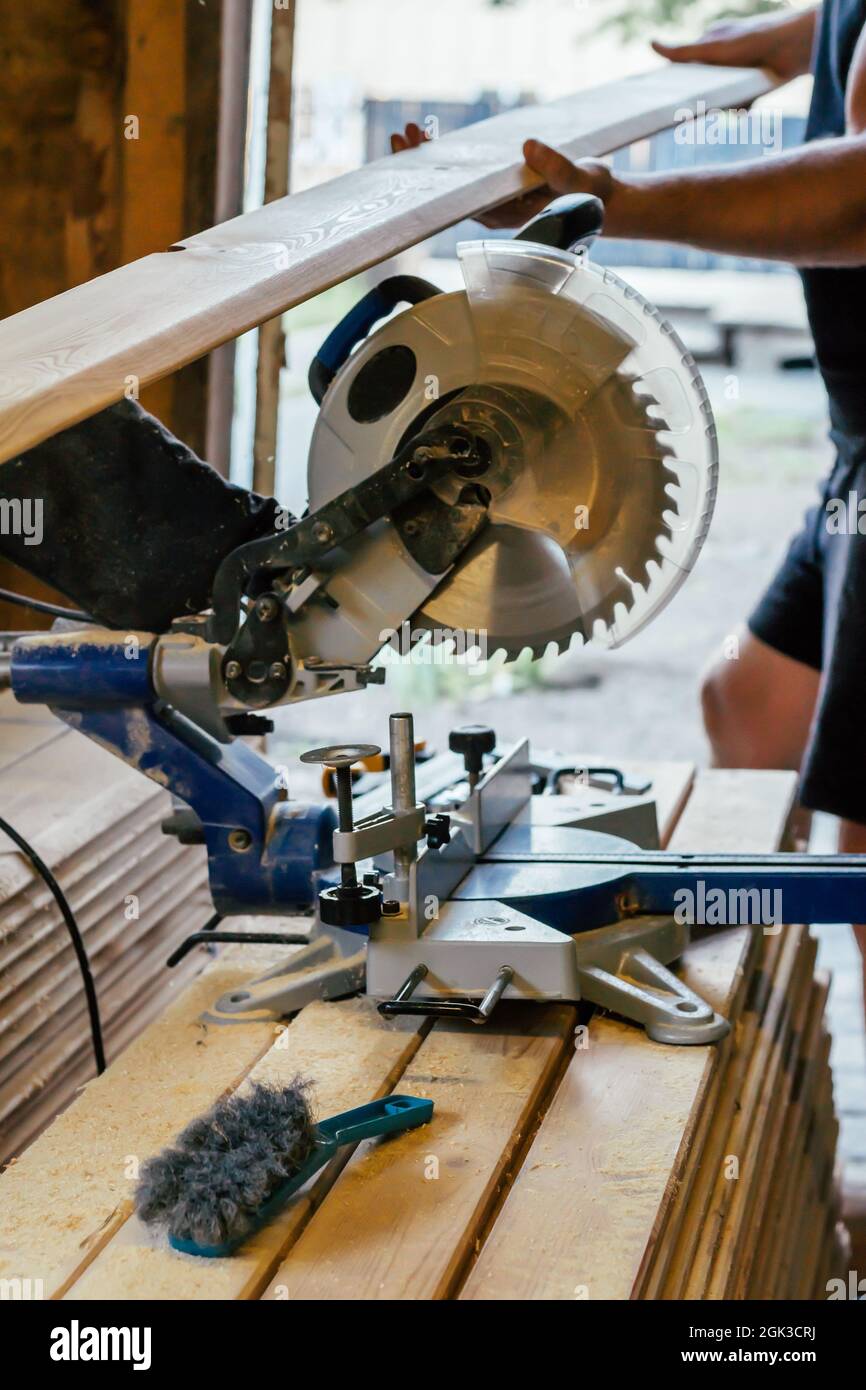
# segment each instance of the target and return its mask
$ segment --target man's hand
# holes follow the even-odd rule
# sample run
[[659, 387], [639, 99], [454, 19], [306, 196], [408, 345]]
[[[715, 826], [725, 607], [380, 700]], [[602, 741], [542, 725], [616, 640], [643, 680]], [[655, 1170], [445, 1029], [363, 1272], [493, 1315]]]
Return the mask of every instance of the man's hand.
[[565, 193], [582, 192], [593, 194], [604, 202], [610, 197], [614, 187], [614, 179], [608, 167], [600, 161], [588, 159], [576, 164], [551, 147], [531, 138], [524, 143], [523, 152], [527, 166], [545, 180], [542, 186], [514, 199], [486, 211], [477, 218], [485, 226], [492, 229], [520, 227], [543, 208], [554, 198]]
[[411, 122], [406, 125], [403, 135], [397, 132], [390, 134], [391, 153], [397, 153], [410, 148], [415, 148], [426, 142], [429, 138], [416, 123]]
[[671, 44], [655, 41], [651, 45], [657, 53], [673, 62], [766, 68], [781, 81], [787, 81], [809, 71], [817, 8], [799, 12], [767, 15], [747, 20], [714, 24], [701, 38], [689, 43]]
[[[520, 227], [549, 203], [554, 197], [571, 192], [589, 192], [605, 201], [614, 189], [614, 178], [605, 164], [595, 160], [585, 160], [576, 165], [553, 148], [539, 141], [531, 139], [524, 142], [523, 151], [527, 166], [545, 180], [543, 185], [481, 214], [476, 219], [490, 229]], [[390, 138], [392, 154], [418, 147], [429, 139], [416, 123], [409, 123], [403, 133], [393, 133]]]

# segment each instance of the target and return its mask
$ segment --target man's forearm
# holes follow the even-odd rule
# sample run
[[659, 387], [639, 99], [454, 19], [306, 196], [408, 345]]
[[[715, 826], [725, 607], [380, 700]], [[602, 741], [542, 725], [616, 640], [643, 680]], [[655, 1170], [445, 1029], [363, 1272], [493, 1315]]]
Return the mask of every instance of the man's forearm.
[[710, 168], [679, 172], [613, 177], [605, 200], [605, 232], [609, 236], [681, 242], [719, 253], [776, 259], [802, 265], [866, 265], [866, 134], [815, 142], [792, 151], [720, 169]]

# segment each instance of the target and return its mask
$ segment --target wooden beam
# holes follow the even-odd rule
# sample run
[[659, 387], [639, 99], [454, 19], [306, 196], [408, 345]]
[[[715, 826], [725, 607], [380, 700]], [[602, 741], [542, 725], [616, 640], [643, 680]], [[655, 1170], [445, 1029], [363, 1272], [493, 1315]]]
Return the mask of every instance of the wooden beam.
[[532, 133], [575, 157], [603, 154], [666, 128], [701, 100], [711, 107], [744, 104], [769, 90], [772, 82], [760, 71], [672, 65], [627, 80], [610, 83], [545, 106], [515, 109], [416, 149], [378, 160], [350, 174], [226, 222], [11, 317], [0, 326], [0, 462], [121, 398], [129, 375], [148, 385], [250, 328], [448, 226], [537, 185], [538, 179], [522, 164], [521, 142]]

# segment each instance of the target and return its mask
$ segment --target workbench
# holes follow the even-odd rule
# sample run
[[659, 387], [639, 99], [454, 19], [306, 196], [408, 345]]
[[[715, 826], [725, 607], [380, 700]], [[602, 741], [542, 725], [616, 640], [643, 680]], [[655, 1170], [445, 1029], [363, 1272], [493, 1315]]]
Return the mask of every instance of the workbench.
[[[836, 1128], [823, 1012], [829, 981], [815, 971], [815, 944], [803, 926], [765, 936], [762, 928], [735, 927], [694, 940], [681, 966], [686, 980], [734, 1022], [730, 1037], [715, 1047], [671, 1047], [650, 1042], [639, 1028], [598, 1012], [590, 1018], [563, 1004], [501, 1006], [487, 1027], [425, 1019], [384, 1020], [366, 997], [308, 1005], [287, 1025], [261, 1019], [220, 1025], [206, 1014], [218, 994], [251, 978], [279, 956], [268, 946], [227, 947], [0, 1178], [0, 1277], [39, 1280], [44, 1297], [80, 1299], [590, 1299], [820, 1296], [843, 1256], [833, 1169]], [[316, 1112], [324, 1116], [396, 1090], [435, 1099], [431, 1125], [337, 1159], [279, 1218], [230, 1259], [199, 1259], [174, 1252], [133, 1217], [131, 1199], [140, 1163], [172, 1139], [187, 1121], [250, 1077], [287, 1082], [299, 1074], [313, 1079]], [[677, 851], [772, 851], [783, 845], [796, 787], [792, 773], [695, 771], [688, 765], [623, 761], [608, 754], [591, 759], [653, 780], [663, 845]]]

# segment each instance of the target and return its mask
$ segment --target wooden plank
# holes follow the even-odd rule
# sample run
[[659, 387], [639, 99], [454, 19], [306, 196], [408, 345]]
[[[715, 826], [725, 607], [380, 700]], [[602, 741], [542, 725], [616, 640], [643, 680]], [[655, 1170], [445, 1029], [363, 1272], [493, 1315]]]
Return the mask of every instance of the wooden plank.
[[5, 460], [122, 397], [130, 375], [147, 385], [265, 320], [458, 221], [538, 185], [522, 162], [521, 145], [530, 134], [552, 143], [573, 157], [603, 154], [672, 125], [679, 112], [705, 101], [709, 107], [744, 104], [770, 89], [771, 83], [760, 71], [673, 65], [582, 92], [543, 107], [518, 108], [410, 151], [375, 161], [352, 173], [239, 217], [110, 273], [7, 319], [0, 327], [0, 460]]
[[[796, 950], [794, 967], [785, 995], [778, 1025], [775, 1029], [764, 1071], [757, 1110], [743, 1137], [746, 1146], [732, 1146], [731, 1152], [739, 1158], [739, 1181], [732, 1183], [733, 1197], [707, 1291], [708, 1298], [742, 1297], [742, 1289], [736, 1293], [741, 1277], [746, 1282], [756, 1251], [757, 1234], [764, 1220], [768, 1187], [773, 1176], [785, 1110], [788, 1104], [792, 1077], [790, 1068], [808, 1004], [818, 945], [804, 927], [800, 932], [802, 943]], [[786, 930], [793, 940], [798, 934], [793, 927]]]
[[[172, 1252], [163, 1236], [154, 1236], [133, 1215], [123, 1222], [71, 1286], [68, 1295], [71, 1299], [240, 1298], [258, 1295], [291, 1242], [296, 1239], [347, 1158], [344, 1150], [307, 1193], [233, 1256], [226, 1259], [197, 1259]], [[251, 1073], [249, 1078], [287, 1084], [300, 1074], [313, 1080], [317, 1113], [334, 1114], [392, 1091], [425, 1032], [425, 1020], [382, 1020], [372, 1000], [361, 998], [305, 1007]], [[184, 1101], [167, 1105], [167, 1112], [176, 1131], [196, 1113]]]
[[436, 1024], [402, 1077], [400, 1089], [435, 1100], [435, 1115], [431, 1125], [397, 1145], [363, 1145], [275, 1276], [265, 1297], [283, 1299], [391, 1300], [445, 1298], [451, 1294], [475, 1246], [514, 1155], [531, 1124], [570, 1043], [577, 1014], [571, 1006], [514, 1005], [500, 1011], [484, 1031], [467, 1024]]
[[[664, 1047], [650, 1044], [635, 1030], [612, 1019], [594, 1018], [590, 1026], [588, 1051], [576, 1053], [514, 1185], [460, 1297], [473, 1299], [574, 1298], [574, 1289], [589, 1289], [589, 1297], [629, 1297], [646, 1269], [647, 1249], [672, 1203], [719, 1060], [717, 1049]], [[685, 809], [669, 839], [672, 851], [714, 850], [721, 839], [727, 849], [757, 852], [776, 849], [790, 810], [792, 780], [775, 775], [746, 774], [751, 795], [741, 797], [727, 774], [713, 770], [699, 773]], [[749, 930], [742, 937], [730, 931], [694, 944], [685, 959], [712, 959], [713, 966], [695, 986], [724, 1014], [744, 987], [741, 963]], [[721, 823], [717, 807], [725, 794], [732, 799], [731, 820]], [[540, 1163], [554, 1161], [557, 1166], [531, 1171], [537, 1153]]]
[[784, 1170], [779, 1181], [775, 1185], [765, 1224], [765, 1237], [751, 1272], [749, 1290], [749, 1297], [767, 1297], [777, 1278], [791, 1211], [798, 1197], [794, 1185], [797, 1166], [807, 1139], [807, 1119], [810, 1113], [816, 1074], [822, 1024], [829, 992], [829, 978], [824, 974], [818, 974], [813, 981], [808, 1015], [803, 1034], [803, 1043], [797, 1063], [792, 1100], [788, 1109], [780, 1151], [786, 1156]]
[[[749, 1064], [741, 1096], [728, 1138], [725, 1157], [733, 1157], [744, 1167], [752, 1158], [754, 1151], [750, 1146], [755, 1121], [760, 1119], [766, 1094], [763, 1085], [764, 1077], [774, 1058], [774, 1032], [780, 1027], [787, 1006], [788, 994], [803, 945], [804, 928], [787, 928], [785, 934], [765, 1013], [761, 1021], [755, 1048]], [[717, 1270], [715, 1262], [728, 1231], [729, 1214], [742, 1184], [730, 1177], [726, 1164], [722, 1164], [716, 1172], [709, 1210], [704, 1221], [684, 1289], [684, 1297], [691, 1299], [707, 1297], [709, 1282]]]
[[[3, 775], [3, 814], [19, 832], [27, 838], [51, 867], [112, 826], [119, 817], [154, 801], [169, 805], [166, 792], [84, 736], [78, 735], [53, 742], [44, 750], [44, 756], [34, 756], [12, 765]], [[0, 901], [34, 874], [28, 863], [22, 875], [0, 876]], [[24, 870], [23, 857], [7, 838], [0, 833], [0, 864], [9, 848]]]
[[[135, 945], [97, 979], [106, 1058], [117, 1057], [116, 1035], [121, 1029], [131, 1037], [145, 1026], [137, 1016], [141, 997], [159, 994], [165, 1005], [180, 983], [199, 971], [205, 962], [201, 955], [188, 957], [181, 968], [167, 973], [164, 964], [166, 954], [187, 934], [191, 918], [202, 921], [206, 914], [206, 895], [202, 885], [197, 893], [193, 887], [190, 898], [176, 895], [175, 904]], [[10, 1059], [17, 1069], [9, 1086], [0, 1087], [0, 1104], [2, 1108], [3, 1158], [21, 1153], [20, 1145], [13, 1146], [7, 1136], [10, 1131], [20, 1131], [23, 1118], [50, 1092], [55, 1096], [54, 1113], [71, 1100], [73, 1087], [68, 1077], [84, 1066], [84, 1082], [95, 1075], [90, 1025], [79, 987], [75, 995], [43, 1031]]]
[[705, 769], [698, 772], [688, 803], [688, 814], [681, 818], [668, 846], [676, 853], [744, 853], [768, 853], [777, 850], [782, 842], [796, 801], [798, 779], [795, 773], [782, 771]]
[[705, 1215], [714, 1176], [722, 1159], [724, 1144], [769, 988], [774, 961], [780, 943], [777, 937], [770, 942], [771, 954], [764, 949], [765, 942], [760, 933], [754, 933], [754, 968], [747, 970], [748, 988], [738, 1000], [739, 1011], [731, 1010], [732, 1032], [721, 1045], [716, 1072], [706, 1097], [684, 1169], [658, 1239], [649, 1241], [633, 1295], [644, 1299], [677, 1296], [670, 1290], [678, 1276], [683, 1279], [691, 1263], [694, 1246]]
[[259, 1020], [214, 1027], [199, 1017], [223, 991], [236, 987], [285, 958], [286, 948], [255, 947], [229, 949], [176, 1000], [148, 1031], [139, 1036], [103, 1076], [91, 1081], [76, 1101], [0, 1179], [0, 1277], [30, 1276], [43, 1279], [46, 1296], [56, 1294], [126, 1218], [130, 1206], [130, 1155], [142, 1158], [166, 1145], [187, 1119], [207, 1108], [219, 1094], [238, 1085], [253, 1064], [274, 1042], [274, 1024]]
[[13, 765], [51, 743], [69, 734], [70, 730], [45, 706], [19, 704], [9, 690], [0, 693], [0, 774]]
[[688, 1205], [672, 1242], [666, 1241], [664, 1250], [659, 1252], [657, 1278], [649, 1279], [641, 1296], [659, 1296], [669, 1299], [679, 1299], [695, 1260], [695, 1252], [709, 1209], [716, 1178], [728, 1149], [730, 1127], [739, 1105], [743, 1085], [772, 986], [782, 942], [778, 936], [768, 942], [759, 968], [752, 977], [742, 1015], [736, 1027], [733, 1054], [723, 1073], [718, 1097], [712, 1108], [712, 1121], [703, 1152], [697, 1155], [694, 1173], [688, 1195]]
[[[516, 1007], [499, 1013], [493, 1029], [435, 1026], [400, 1084], [436, 1099], [435, 1135], [420, 1134], [399, 1148], [380, 1149], [372, 1172], [361, 1156], [351, 1165], [271, 1283], [268, 1298], [445, 1298], [453, 1295], [494, 1206], [510, 1180], [524, 1140], [553, 1077], [570, 1049], [575, 1016], [571, 1008]], [[628, 774], [653, 778], [664, 836], [670, 834], [690, 785], [694, 770], [689, 764], [642, 764], [639, 770], [629, 761]], [[444, 1149], [447, 1156], [436, 1168], [442, 1178], [419, 1183], [419, 1153], [438, 1161]], [[387, 1209], [391, 1239], [381, 1241], [381, 1213]], [[586, 764], [600, 762], [598, 754]]]
[[824, 1032], [819, 1045], [817, 1070], [811, 1103], [807, 1111], [805, 1140], [798, 1158], [794, 1162], [794, 1190], [797, 1195], [797, 1204], [790, 1209], [783, 1242], [780, 1251], [776, 1279], [775, 1298], [792, 1298], [798, 1274], [796, 1260], [802, 1232], [809, 1219], [810, 1190], [813, 1180], [813, 1167], [810, 1151], [814, 1138], [817, 1116], [820, 1112], [821, 1098], [826, 1086], [829, 1073], [830, 1037]]
[[[717, 1056], [716, 1048], [676, 1048], [650, 1042], [639, 1030], [612, 1017], [593, 1018], [586, 1049], [577, 1051], [460, 1296], [471, 1300], [578, 1299], [629, 1298], [661, 1205], [676, 1185], [675, 1170], [684, 1163], [701, 1099], [707, 1092]], [[751, 932], [746, 927], [695, 943], [688, 955], [701, 960], [704, 992], [724, 1012], [746, 982], [739, 967], [750, 946]]]
[[[27, 1148], [77, 1096], [93, 1075], [93, 1056], [88, 1046], [79, 1051], [62, 1072], [33, 1102], [16, 1114], [14, 1123], [9, 1130], [4, 1130], [4, 1151], [0, 1158], [0, 1165], [17, 1161]], [[138, 1034], [142, 1033], [207, 964], [207, 959], [199, 955], [190, 957], [167, 976], [163, 974], [138, 987], [133, 1008], [126, 1008], [118, 1018], [109, 1020], [104, 1036], [107, 1060], [111, 1064]]]

